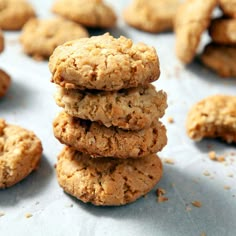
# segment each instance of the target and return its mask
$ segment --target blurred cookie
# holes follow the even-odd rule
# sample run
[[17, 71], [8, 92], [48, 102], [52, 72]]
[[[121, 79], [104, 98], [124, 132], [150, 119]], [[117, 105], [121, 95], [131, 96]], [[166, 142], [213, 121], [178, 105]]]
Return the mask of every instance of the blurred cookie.
[[163, 31], [172, 30], [173, 26], [173, 20], [177, 9], [181, 2], [181, 0], [155, 0], [157, 1], [149, 0], [133, 0], [131, 4], [124, 10], [124, 19], [129, 25], [141, 30], [154, 33]]
[[21, 29], [26, 22], [31, 18], [35, 17], [36, 16], [34, 10], [30, 4], [25, 0], [0, 0], [0, 28], [4, 30], [17, 30]]
[[24, 52], [35, 57], [40, 58], [48, 58], [53, 52], [56, 47], [66, 42], [71, 40], [76, 39], [83, 37], [88, 37], [88, 33], [86, 29], [79, 25], [73, 22], [65, 20], [61, 18], [56, 18], [52, 19], [43, 20], [39, 19], [31, 19], [24, 25], [20, 40], [23, 46]]
[[210, 138], [221, 138], [229, 143], [236, 142], [236, 96], [216, 95], [205, 98], [199, 102], [191, 108], [187, 118], [187, 132], [190, 138], [196, 140], [200, 140], [205, 137]]
[[236, 18], [234, 19], [223, 19], [219, 18], [221, 19], [216, 19], [212, 21], [209, 30], [209, 32], [213, 42], [219, 43], [220, 44], [231, 44], [236, 46]]
[[236, 46], [218, 45], [220, 44], [209, 43], [205, 48], [201, 56], [201, 59], [204, 64], [211, 69], [216, 72], [219, 76], [224, 77], [236, 77]]
[[4, 49], [4, 39], [2, 31], [0, 29], [0, 54]]
[[101, 0], [56, 0], [52, 8], [52, 11], [66, 18], [88, 27], [110, 28], [111, 27], [115, 26], [116, 22], [116, 17], [115, 13], [112, 8], [107, 5]]
[[138, 130], [149, 127], [153, 121], [159, 119], [164, 115], [167, 105], [166, 101], [167, 97], [165, 92], [161, 91], [156, 91], [154, 86], [148, 84], [146, 87], [140, 86], [140, 87], [110, 92], [100, 92], [84, 90], [84, 91], [72, 89], [59, 88], [55, 97], [56, 103], [64, 109], [69, 115], [88, 120], [100, 122], [107, 127], [116, 126], [123, 129]]
[[23, 179], [31, 173], [31, 172], [37, 168], [42, 154], [42, 146], [40, 141], [33, 132], [27, 130], [17, 126], [13, 125], [6, 124], [4, 120], [0, 119], [0, 188], [4, 188], [9, 187], [17, 183]]
[[90, 202], [95, 205], [105, 206], [106, 205], [124, 205], [132, 202], [148, 193], [159, 181], [162, 175], [162, 165], [159, 158], [155, 153], [144, 158], [138, 159], [127, 159], [123, 160], [112, 158], [108, 158], [94, 159], [83, 153], [76, 151], [69, 147], [65, 147], [58, 157], [58, 161], [56, 169], [58, 181], [60, 185], [64, 190], [66, 192], [86, 203]]
[[220, 7], [224, 14], [230, 17], [235, 18], [236, 18], [236, 0], [219, 0]]
[[196, 53], [200, 40], [202, 34], [209, 25], [212, 13], [214, 9], [218, 2], [217, 0], [207, 0], [209, 1], [201, 0], [187, 0], [178, 8], [175, 20], [176, 46], [175, 44], [177, 58], [178, 57], [183, 63], [187, 64], [190, 63], [193, 59]]
[[144, 85], [158, 79], [160, 73], [158, 57], [154, 48], [141, 43], [135, 44], [129, 39], [122, 36], [117, 39], [107, 34], [81, 39], [68, 42], [56, 48], [49, 61], [49, 67], [52, 74], [52, 82], [67, 88], [90, 89], [104, 90], [108, 91], [117, 90], [124, 88], [136, 87], [140, 85]]
[[93, 157], [97, 157], [136, 158], [146, 156], [159, 151], [165, 146], [167, 142], [166, 131], [165, 127], [158, 121], [154, 121], [150, 127], [139, 131], [127, 131], [113, 127], [108, 128], [96, 122], [92, 122], [87, 120], [82, 120], [78, 118], [72, 117], [62, 111], [56, 118], [53, 123], [54, 136], [61, 142]]
[[11, 82], [11, 78], [10, 77], [7, 73], [0, 69], [0, 98], [4, 96], [8, 90], [10, 86]]

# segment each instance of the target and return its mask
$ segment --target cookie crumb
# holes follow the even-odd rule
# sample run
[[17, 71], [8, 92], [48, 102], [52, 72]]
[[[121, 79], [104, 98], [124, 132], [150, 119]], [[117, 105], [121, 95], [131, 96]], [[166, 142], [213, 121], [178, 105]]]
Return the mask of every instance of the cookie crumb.
[[158, 197], [161, 196], [162, 196], [166, 194], [166, 190], [162, 188], [158, 188], [156, 191], [156, 193]]
[[167, 122], [171, 124], [175, 122], [174, 121], [173, 117], [168, 117], [167, 121], [169, 121]]
[[168, 198], [164, 196], [158, 196], [157, 200], [158, 200], [159, 203], [168, 201]]
[[210, 151], [208, 154], [209, 158], [212, 160], [216, 160], [216, 155], [215, 151]]
[[173, 159], [167, 158], [165, 160], [164, 158], [164, 163], [174, 165], [175, 163]]
[[224, 187], [225, 190], [230, 190], [232, 188], [230, 186], [226, 185]]
[[205, 176], [210, 176], [211, 175], [208, 171], [204, 171], [203, 174]]
[[26, 213], [25, 216], [27, 218], [31, 218], [33, 215], [30, 213]]
[[225, 157], [223, 156], [219, 156], [218, 158], [217, 156], [217, 161], [220, 162], [224, 162], [225, 161]]
[[2, 217], [6, 214], [4, 212], [0, 212], [0, 217]]
[[193, 201], [190, 203], [194, 206], [199, 208], [202, 207], [202, 203], [199, 201]]
[[188, 212], [192, 210], [190, 206], [186, 206], [185, 210]]
[[200, 236], [206, 236], [206, 233], [204, 232], [202, 232]]

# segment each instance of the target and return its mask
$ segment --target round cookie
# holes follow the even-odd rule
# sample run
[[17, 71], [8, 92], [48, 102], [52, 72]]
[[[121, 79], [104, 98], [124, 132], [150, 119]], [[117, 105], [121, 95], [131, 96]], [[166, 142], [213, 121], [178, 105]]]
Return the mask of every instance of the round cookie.
[[36, 16], [34, 11], [32, 7], [27, 1], [23, 0], [0, 0], [0, 28], [4, 30], [17, 30], [21, 29], [26, 22], [31, 18], [35, 17]]
[[63, 107], [67, 114], [83, 119], [100, 122], [107, 127], [116, 126], [123, 129], [134, 130], [140, 130], [149, 127], [153, 121], [159, 119], [164, 115], [167, 104], [166, 102], [167, 98], [166, 93], [162, 91], [156, 91], [154, 86], [149, 84], [145, 87], [141, 87], [133, 88], [111, 92], [98, 92], [94, 91], [69, 89], [59, 88], [55, 98], [56, 102], [59, 106]]
[[7, 73], [0, 69], [0, 98], [4, 96], [8, 90], [10, 86], [11, 82], [10, 76]]
[[53, 19], [49, 19], [45, 20], [39, 19], [31, 19], [24, 25], [20, 40], [23, 46], [24, 52], [35, 57], [44, 58], [49, 58], [52, 53], [56, 47], [68, 41], [84, 37], [88, 37], [88, 33], [86, 29], [79, 25], [73, 22], [66, 20], [62, 18], [55, 18]]
[[0, 54], [4, 49], [4, 39], [2, 31], [0, 29]]
[[140, 85], [144, 85], [153, 81], [157, 80], [160, 74], [158, 57], [154, 48], [141, 43], [135, 44], [129, 39], [122, 36], [117, 40], [108, 34], [104, 34], [104, 35], [81, 39], [68, 42], [56, 48], [49, 61], [49, 67], [52, 74], [52, 81], [62, 87], [84, 89], [93, 89], [111, 91], [118, 90], [125, 88], [136, 87]]
[[230, 46], [211, 43], [205, 47], [203, 52], [201, 56], [201, 61], [208, 67], [217, 73], [219, 76], [224, 77], [236, 77], [236, 46]]
[[141, 30], [153, 33], [169, 30], [173, 29], [173, 22], [177, 9], [180, 4], [181, 0], [155, 0], [157, 1], [149, 0], [134, 0], [124, 11], [124, 19], [129, 25]]
[[209, 29], [209, 33], [212, 39], [212, 41], [221, 44], [236, 45], [236, 18], [234, 19], [223, 19], [219, 18], [221, 19], [216, 19], [212, 21]]
[[236, 0], [219, 0], [219, 4], [221, 9], [225, 15], [230, 16], [228, 17], [236, 18]]
[[115, 26], [116, 22], [116, 17], [115, 13], [112, 8], [107, 5], [101, 0], [56, 0], [52, 8], [52, 11], [70, 20], [74, 21], [87, 27], [109, 28]]
[[76, 151], [69, 147], [65, 147], [58, 157], [58, 161], [56, 169], [59, 184], [64, 190], [66, 192], [86, 203], [89, 202], [95, 205], [105, 206], [120, 205], [128, 204], [145, 195], [158, 183], [162, 175], [162, 165], [159, 158], [155, 153], [144, 158], [138, 159], [129, 159], [123, 160], [112, 158], [108, 158], [94, 159], [83, 153]]
[[6, 124], [4, 120], [0, 119], [0, 188], [4, 188], [9, 187], [17, 183], [23, 179], [31, 173], [31, 172], [37, 168], [42, 154], [42, 146], [40, 141], [33, 132], [27, 130], [17, 126], [13, 125]]
[[196, 53], [200, 40], [202, 34], [208, 26], [210, 22], [212, 12], [219, 0], [207, 0], [209, 1], [201, 0], [187, 0], [178, 8], [175, 19], [176, 46], [175, 44], [177, 58], [178, 57], [183, 63], [187, 64], [190, 63], [193, 59]]
[[56, 118], [53, 123], [54, 135], [60, 142], [72, 147], [79, 151], [86, 153], [93, 157], [102, 157], [131, 158], [139, 158], [159, 151], [167, 144], [166, 129], [159, 121], [154, 121], [149, 128], [138, 131], [127, 131], [113, 127], [108, 128], [96, 122], [92, 122], [87, 120], [82, 120], [78, 118], [72, 117], [62, 111]]

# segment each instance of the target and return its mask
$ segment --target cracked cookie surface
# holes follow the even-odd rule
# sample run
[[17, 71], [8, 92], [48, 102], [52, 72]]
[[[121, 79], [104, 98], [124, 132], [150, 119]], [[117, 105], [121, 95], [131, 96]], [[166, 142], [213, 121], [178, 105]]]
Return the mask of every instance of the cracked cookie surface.
[[91, 122], [87, 120], [83, 120], [70, 116], [64, 112], [61, 112], [56, 118], [53, 123], [54, 136], [62, 143], [71, 146], [79, 151], [86, 153], [95, 158], [98, 157], [135, 158], [139, 158], [159, 151], [167, 144], [166, 130], [160, 121], [154, 121], [150, 127], [139, 131], [127, 131], [113, 127], [108, 128], [96, 122]]
[[200, 140], [206, 137], [209, 138], [221, 138], [229, 143], [236, 142], [236, 96], [215, 95], [206, 98], [202, 100], [193, 106], [189, 112], [187, 119], [187, 132], [190, 138], [196, 140]]
[[26, 22], [31, 18], [33, 18], [36, 16], [34, 10], [30, 4], [25, 0], [0, 0], [0, 28], [4, 30], [17, 30], [21, 29]]
[[111, 27], [115, 26], [116, 22], [116, 17], [115, 13], [111, 7], [107, 5], [101, 0], [56, 0], [52, 8], [52, 11], [66, 18], [88, 27], [110, 28]]
[[39, 58], [49, 58], [52, 53], [56, 47], [68, 41], [84, 37], [88, 37], [88, 33], [86, 29], [79, 25], [73, 22], [57, 17], [59, 18], [48, 19], [44, 20], [40, 19], [31, 19], [24, 25], [22, 33], [20, 39], [25, 53], [33, 56]]
[[33, 132], [29, 131], [18, 126], [6, 124], [4, 120], [0, 118], [0, 188], [6, 188], [11, 186], [17, 183], [29, 175], [32, 171], [36, 169], [39, 163], [42, 153], [42, 146], [40, 141]]
[[11, 83], [11, 79], [9, 75], [7, 73], [0, 69], [0, 98], [4, 96], [7, 92], [9, 88]]
[[177, 9], [180, 4], [181, 0], [159, 0], [155, 1], [151, 0], [134, 0], [124, 11], [124, 19], [129, 25], [144, 31], [155, 33], [156, 32], [160, 32], [173, 29], [173, 20], [176, 13]]
[[87, 120], [100, 122], [107, 127], [116, 126], [123, 129], [134, 130], [140, 130], [149, 127], [154, 120], [161, 118], [164, 114], [167, 107], [167, 97], [165, 92], [161, 91], [156, 91], [154, 85], [148, 85], [145, 87], [140, 87], [110, 92], [83, 91], [79, 90], [59, 88], [55, 98], [57, 104], [63, 108], [67, 114]]
[[236, 0], [219, 0], [219, 4], [221, 9], [225, 15], [230, 16], [228, 17], [236, 18]]
[[122, 36], [117, 40], [108, 34], [104, 34], [104, 35], [91, 37], [68, 42], [56, 48], [49, 61], [49, 67], [52, 74], [52, 81], [62, 87], [84, 89], [93, 89], [110, 91], [139, 86], [147, 84], [158, 79], [160, 74], [158, 57], [154, 48], [141, 43], [135, 44], [129, 39]]
[[159, 158], [155, 153], [144, 158], [138, 159], [129, 159], [123, 160], [112, 158], [102, 158], [98, 160], [66, 146], [59, 155], [56, 169], [58, 181], [60, 185], [64, 190], [66, 192], [86, 203], [90, 202], [95, 205], [99, 205], [103, 206], [108, 205], [124, 205], [132, 202], [148, 193], [159, 181], [162, 175], [162, 165]]
[[178, 9], [176, 15], [174, 25], [175, 23], [176, 43], [175, 47], [176, 49], [176, 55], [182, 62], [186, 64], [190, 63], [193, 59], [196, 53], [201, 37], [201, 36], [204, 31], [208, 26], [210, 22], [212, 12], [218, 2], [217, 0], [207, 0], [209, 1], [201, 0], [186, 0]]

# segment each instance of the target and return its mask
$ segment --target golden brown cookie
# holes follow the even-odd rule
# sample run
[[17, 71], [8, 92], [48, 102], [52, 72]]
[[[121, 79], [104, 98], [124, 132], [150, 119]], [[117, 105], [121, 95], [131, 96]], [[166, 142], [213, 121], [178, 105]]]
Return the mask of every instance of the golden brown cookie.
[[150, 127], [139, 131], [127, 131], [113, 127], [108, 128], [96, 122], [92, 122], [87, 120], [82, 120], [78, 118], [72, 117], [62, 111], [56, 118], [53, 123], [54, 136], [62, 143], [71, 146], [79, 151], [86, 153], [93, 157], [98, 157], [135, 158], [139, 158], [159, 151], [167, 144], [166, 130], [160, 121], [154, 121]]
[[160, 73], [158, 57], [154, 48], [141, 43], [135, 44], [129, 39], [122, 36], [117, 40], [108, 34], [104, 34], [104, 35], [91, 37], [68, 42], [56, 48], [49, 61], [49, 67], [52, 74], [52, 82], [67, 88], [90, 89], [104, 90], [109, 91], [118, 90], [125, 88], [135, 87], [149, 83], [158, 79]]
[[236, 96], [219, 95], [215, 95], [206, 98], [202, 100], [193, 106], [190, 111], [187, 118], [187, 132], [190, 138], [196, 140], [200, 140], [205, 137], [212, 138], [217, 138], [219, 137], [229, 143], [236, 142]]
[[236, 18], [234, 19], [223, 19], [219, 18], [221, 19], [216, 19], [212, 21], [209, 30], [209, 32], [213, 42], [215, 42], [221, 44], [235, 45], [236, 47]]
[[10, 77], [7, 73], [0, 69], [0, 98], [4, 96], [8, 90], [10, 86], [11, 82], [11, 78]]
[[205, 48], [201, 56], [201, 59], [204, 64], [211, 69], [216, 72], [219, 76], [224, 77], [236, 77], [236, 46], [229, 46], [210, 43]]
[[230, 17], [235, 18], [236, 18], [236, 0], [219, 0], [220, 7], [224, 14]]
[[165, 92], [161, 91], [156, 91], [154, 86], [149, 84], [148, 86], [133, 88], [111, 92], [99, 92], [88, 90], [81, 91], [81, 90], [59, 88], [55, 98], [57, 104], [65, 109], [67, 114], [83, 119], [100, 122], [107, 127], [116, 126], [123, 129], [134, 130], [140, 130], [149, 127], [154, 120], [161, 118], [164, 114], [167, 107], [167, 97]]
[[24, 25], [20, 40], [23, 46], [24, 52], [37, 58], [48, 58], [53, 52], [56, 47], [68, 41], [84, 37], [88, 37], [88, 33], [86, 29], [79, 25], [73, 22], [66, 20], [62, 18], [55, 18], [53, 19], [42, 20], [40, 19], [31, 19]]
[[2, 31], [0, 29], [0, 54], [4, 49], [4, 39]]
[[190, 63], [193, 59], [196, 53], [200, 40], [202, 34], [208, 26], [210, 22], [212, 12], [218, 2], [217, 0], [187, 0], [178, 8], [175, 20], [176, 45], [176, 55], [182, 62], [186, 64]]
[[173, 22], [177, 9], [181, 2], [181, 0], [154, 0], [156, 1], [150, 0], [133, 0], [131, 4], [124, 10], [124, 19], [129, 25], [141, 30], [154, 33], [173, 29]]
[[116, 22], [116, 17], [115, 13], [112, 8], [107, 5], [101, 0], [56, 0], [52, 8], [52, 11], [66, 18], [88, 27], [110, 28], [111, 27], [115, 26]]
[[4, 120], [0, 119], [0, 188], [4, 188], [9, 187], [17, 183], [23, 179], [31, 173], [31, 172], [37, 168], [42, 154], [42, 146], [40, 141], [33, 132], [27, 130], [17, 126], [13, 125], [6, 124]]
[[31, 5], [25, 0], [0, 0], [0, 28], [4, 30], [17, 30], [21, 29], [26, 22], [31, 18], [35, 17], [35, 13]]
[[129, 159], [123, 160], [112, 158], [106, 158], [96, 159], [92, 158], [87, 155], [68, 147], [65, 147], [58, 157], [58, 161], [56, 169], [58, 181], [60, 185], [64, 190], [66, 192], [86, 203], [89, 202], [95, 205], [105, 206], [106, 205], [124, 205], [132, 202], [148, 193], [159, 181], [162, 175], [162, 165], [159, 158], [155, 153], [144, 158], [138, 159]]

